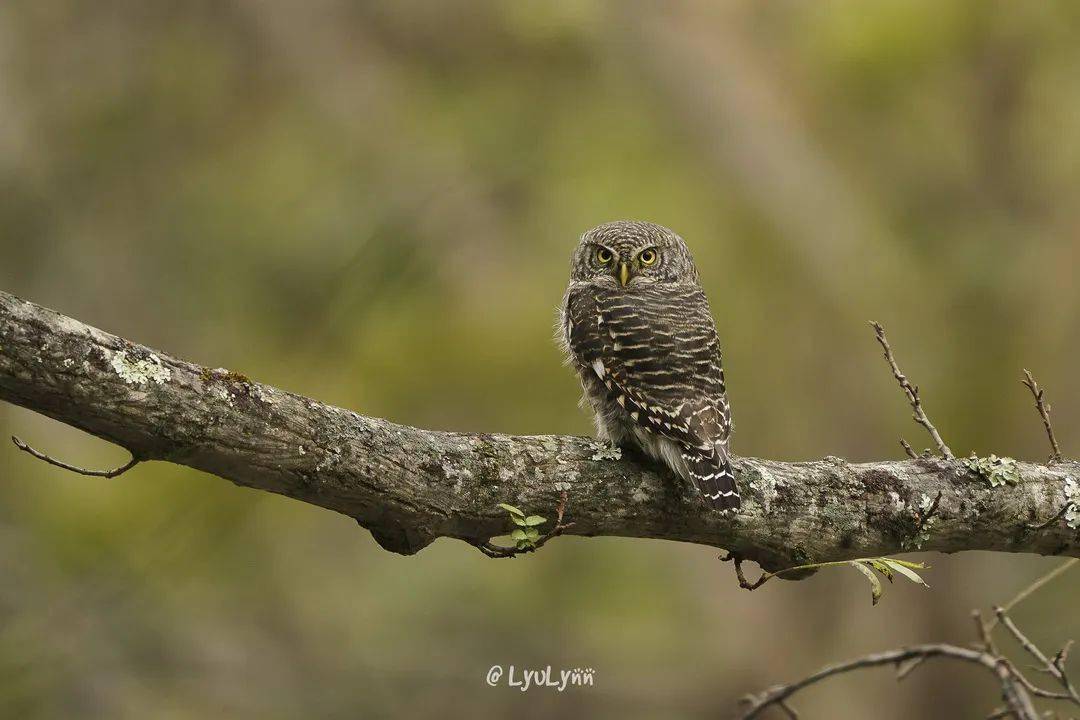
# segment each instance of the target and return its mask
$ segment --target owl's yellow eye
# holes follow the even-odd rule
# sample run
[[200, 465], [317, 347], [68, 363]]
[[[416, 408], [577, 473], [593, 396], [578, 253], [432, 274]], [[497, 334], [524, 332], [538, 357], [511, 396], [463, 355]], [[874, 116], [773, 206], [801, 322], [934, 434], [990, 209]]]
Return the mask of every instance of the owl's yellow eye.
[[601, 264], [606, 265], [610, 263], [613, 259], [613, 253], [609, 250], [605, 248], [601, 248], [597, 251], [596, 258]]
[[651, 266], [658, 260], [658, 253], [653, 249], [646, 249], [639, 256], [639, 260], [643, 266]]

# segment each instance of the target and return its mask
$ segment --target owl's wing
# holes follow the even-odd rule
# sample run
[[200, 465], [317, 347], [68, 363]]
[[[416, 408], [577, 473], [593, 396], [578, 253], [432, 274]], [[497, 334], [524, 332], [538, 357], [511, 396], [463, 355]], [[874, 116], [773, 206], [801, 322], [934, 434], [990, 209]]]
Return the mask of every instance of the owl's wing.
[[634, 422], [649, 431], [678, 443], [688, 475], [711, 502], [722, 507], [739, 507], [728, 451], [731, 422], [715, 325], [705, 295], [699, 288], [657, 285], [626, 293], [600, 288], [589, 288], [570, 293], [567, 305], [567, 341], [577, 360], [603, 384], [612, 400], [625, 408]]

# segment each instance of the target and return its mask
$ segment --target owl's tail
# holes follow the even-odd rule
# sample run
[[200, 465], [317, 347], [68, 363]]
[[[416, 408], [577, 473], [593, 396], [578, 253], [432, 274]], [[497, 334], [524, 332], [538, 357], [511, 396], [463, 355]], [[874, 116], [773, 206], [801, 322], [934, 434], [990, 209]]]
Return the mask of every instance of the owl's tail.
[[684, 454], [690, 477], [707, 502], [713, 507], [722, 510], [738, 510], [741, 506], [741, 500], [730, 461], [726, 453], [718, 450], [708, 454], [693, 454], [693, 452]]

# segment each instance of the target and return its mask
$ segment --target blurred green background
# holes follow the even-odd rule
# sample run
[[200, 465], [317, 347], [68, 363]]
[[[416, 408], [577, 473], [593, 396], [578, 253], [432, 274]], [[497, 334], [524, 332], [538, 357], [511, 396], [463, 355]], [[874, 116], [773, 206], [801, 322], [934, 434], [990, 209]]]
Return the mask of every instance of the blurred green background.
[[[673, 227], [691, 243], [718, 319], [736, 421], [735, 452], [781, 459], [899, 457], [898, 436], [925, 446], [865, 321], [884, 322], [903, 368], [921, 384], [927, 409], [954, 449], [1044, 459], [1048, 449], [1020, 372], [1030, 366], [1055, 402], [1056, 429], [1066, 452], [1080, 452], [1080, 293], [1073, 283], [1080, 247], [1080, 4], [954, 0], [670, 2], [347, 2], [343, 0], [8, 0], [0, 6], [0, 287], [132, 339], [212, 367], [227, 367], [290, 390], [411, 425], [468, 431], [588, 434], [577, 385], [550, 338], [573, 247], [580, 232], [611, 218], [643, 218]], [[447, 539], [409, 559], [385, 553], [351, 519], [162, 463], [107, 481], [74, 477], [0, 445], [0, 718], [303, 718], [492, 717], [727, 718], [740, 696], [856, 654], [922, 641], [969, 641], [969, 608], [1002, 602], [1058, 560], [977, 553], [929, 557], [931, 591], [897, 584], [874, 609], [861, 576], [839, 570], [745, 594], [711, 548], [621, 539], [559, 539], [536, 556], [500, 563]], [[887, 670], [835, 680], [796, 702], [809, 718], [977, 718], [997, 705], [997, 688], [974, 670], [937, 664], [897, 686]], [[16, 407], [0, 405], [0, 429], [80, 465], [123, 462], [124, 452]], [[1075, 572], [1024, 605], [1016, 618], [1047, 647], [1080, 633]], [[596, 687], [558, 693], [487, 687], [483, 677], [491, 665], [596, 669]]]

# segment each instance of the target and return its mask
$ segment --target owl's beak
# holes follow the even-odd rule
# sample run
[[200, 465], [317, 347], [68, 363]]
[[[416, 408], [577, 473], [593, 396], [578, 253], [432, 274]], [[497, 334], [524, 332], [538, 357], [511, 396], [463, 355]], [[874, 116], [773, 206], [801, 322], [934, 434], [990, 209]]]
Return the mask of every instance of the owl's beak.
[[626, 287], [631, 279], [631, 272], [629, 263], [625, 262], [619, 262], [619, 272], [618, 277], [622, 287]]

